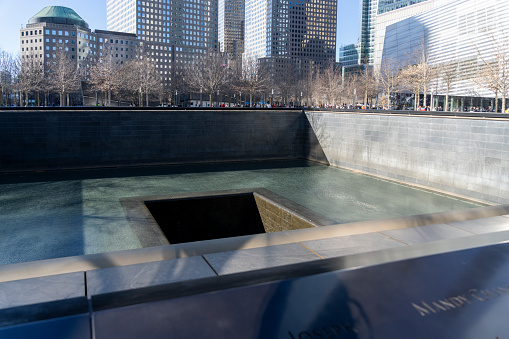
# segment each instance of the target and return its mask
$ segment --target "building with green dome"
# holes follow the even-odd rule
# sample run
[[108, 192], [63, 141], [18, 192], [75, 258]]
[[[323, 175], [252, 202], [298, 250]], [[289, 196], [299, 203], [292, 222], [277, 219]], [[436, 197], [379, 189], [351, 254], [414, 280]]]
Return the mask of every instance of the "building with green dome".
[[136, 57], [139, 42], [136, 34], [101, 30], [92, 31], [86, 21], [82, 18], [71, 8], [60, 6], [47, 6], [30, 18], [27, 25], [20, 30], [20, 42], [21, 60], [33, 59], [38, 60], [47, 67], [58, 58], [59, 51], [64, 51], [66, 57], [74, 62], [78, 68], [88, 67], [95, 56], [100, 56], [107, 52], [111, 54], [117, 62], [121, 63]]

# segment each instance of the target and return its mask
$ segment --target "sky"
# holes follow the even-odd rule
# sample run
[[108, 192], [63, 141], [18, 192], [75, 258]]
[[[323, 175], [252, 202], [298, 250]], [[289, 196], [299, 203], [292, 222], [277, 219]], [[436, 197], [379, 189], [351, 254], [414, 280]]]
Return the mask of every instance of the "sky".
[[[97, 29], [106, 29], [106, 0], [40, 0], [0, 0], [0, 48], [10, 53], [19, 54], [20, 41], [19, 32], [22, 25], [26, 25], [29, 19], [46, 6], [63, 6], [71, 8], [87, 22], [92, 30]], [[357, 42], [358, 38], [360, 24], [359, 23], [360, 13], [359, 15], [360, 0], [338, 0], [338, 19], [337, 46], [353, 43]]]

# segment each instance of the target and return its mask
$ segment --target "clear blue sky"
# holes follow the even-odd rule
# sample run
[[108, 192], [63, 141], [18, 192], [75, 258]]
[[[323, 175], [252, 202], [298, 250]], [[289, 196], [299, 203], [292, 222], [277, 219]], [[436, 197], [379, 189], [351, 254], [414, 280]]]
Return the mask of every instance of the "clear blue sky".
[[[23, 24], [25, 26], [30, 18], [46, 6], [62, 6], [69, 7], [76, 11], [89, 25], [91, 29], [106, 29], [106, 0], [59, 0], [55, 1], [49, 0], [0, 0], [0, 48], [11, 53], [19, 53], [19, 30]], [[360, 0], [338, 0], [338, 22], [337, 45], [347, 44], [356, 42], [358, 38], [359, 28], [359, 4]]]

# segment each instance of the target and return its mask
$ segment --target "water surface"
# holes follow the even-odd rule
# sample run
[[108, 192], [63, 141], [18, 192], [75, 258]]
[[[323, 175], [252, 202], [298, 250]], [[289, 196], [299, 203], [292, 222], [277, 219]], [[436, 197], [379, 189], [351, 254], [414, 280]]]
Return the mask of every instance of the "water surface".
[[124, 197], [247, 188], [265, 188], [315, 211], [340, 223], [441, 212], [482, 206], [475, 203], [328, 166], [306, 161], [294, 160], [169, 166], [50, 172], [0, 175], [0, 265], [27, 261], [140, 248], [140, 243], [131, 228], [119, 200]]

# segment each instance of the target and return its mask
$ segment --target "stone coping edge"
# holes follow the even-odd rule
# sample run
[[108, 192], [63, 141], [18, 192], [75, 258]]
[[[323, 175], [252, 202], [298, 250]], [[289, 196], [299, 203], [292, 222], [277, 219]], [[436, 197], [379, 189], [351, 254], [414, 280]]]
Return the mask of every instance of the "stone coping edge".
[[98, 269], [159, 261], [206, 254], [279, 245], [344, 236], [376, 232], [445, 223], [485, 218], [509, 214], [509, 205], [499, 205], [461, 210], [396, 218], [324, 226], [313, 228], [244, 236], [238, 237], [145, 248], [105, 253], [92, 254], [12, 264], [1, 266], [0, 277], [1, 282]]

